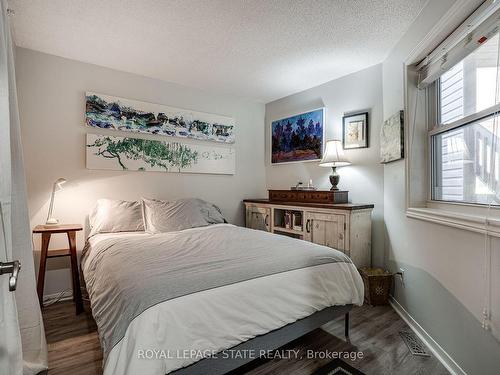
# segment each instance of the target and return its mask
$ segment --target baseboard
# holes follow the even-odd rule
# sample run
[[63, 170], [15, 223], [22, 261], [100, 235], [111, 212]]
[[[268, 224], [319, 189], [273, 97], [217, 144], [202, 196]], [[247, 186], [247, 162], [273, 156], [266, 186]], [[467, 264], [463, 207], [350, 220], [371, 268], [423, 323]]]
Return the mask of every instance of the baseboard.
[[394, 297], [390, 296], [390, 304], [398, 314], [424, 343], [432, 353], [452, 375], [467, 375], [466, 373], [440, 345], [423, 329], [399, 303]]
[[64, 301], [71, 300], [73, 299], [73, 295], [72, 290], [66, 290], [66, 291], [58, 293], [56, 293], [48, 295], [44, 295], [43, 300], [44, 305], [52, 303], [58, 301]]

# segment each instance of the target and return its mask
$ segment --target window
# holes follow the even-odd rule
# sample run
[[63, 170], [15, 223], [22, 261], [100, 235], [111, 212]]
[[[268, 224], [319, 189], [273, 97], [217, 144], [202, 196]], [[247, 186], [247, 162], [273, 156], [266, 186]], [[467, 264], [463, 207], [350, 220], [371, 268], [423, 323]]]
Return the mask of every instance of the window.
[[500, 205], [500, 200], [495, 197], [500, 175], [499, 157], [497, 144], [499, 140], [500, 128], [499, 97], [497, 91], [497, 72], [499, 35], [496, 34], [441, 76], [435, 85], [437, 92], [438, 107], [436, 118], [437, 125], [430, 131], [432, 170], [432, 184], [431, 199], [438, 201], [444, 201]]
[[463, 63], [462, 61], [442, 76], [440, 83], [440, 114], [441, 116], [440, 123], [446, 124], [456, 119], [463, 118], [464, 114], [464, 94], [463, 90], [464, 86], [463, 71]]
[[[499, 51], [500, 35], [500, 1], [484, 3], [478, 8], [442, 42], [437, 47], [431, 39], [414, 50], [406, 60], [405, 90], [406, 162], [406, 213], [407, 217], [500, 237], [500, 89]], [[451, 25], [444, 23], [441, 32], [448, 31]]]
[[448, 124], [491, 107], [495, 105], [495, 95], [496, 83], [499, 35], [497, 34], [487, 41], [480, 47], [441, 76], [439, 80], [439, 110], [440, 115], [439, 124]]

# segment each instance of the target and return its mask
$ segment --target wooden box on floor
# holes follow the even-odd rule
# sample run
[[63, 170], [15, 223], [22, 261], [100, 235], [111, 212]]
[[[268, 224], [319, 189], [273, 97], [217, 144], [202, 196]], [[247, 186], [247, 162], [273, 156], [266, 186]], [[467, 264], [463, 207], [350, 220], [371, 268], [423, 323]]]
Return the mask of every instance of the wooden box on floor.
[[368, 268], [364, 267], [359, 269], [361, 275], [363, 280], [365, 292], [364, 302], [372, 306], [383, 305], [387, 305], [389, 302], [389, 294], [392, 283], [393, 275], [390, 273], [379, 268]]

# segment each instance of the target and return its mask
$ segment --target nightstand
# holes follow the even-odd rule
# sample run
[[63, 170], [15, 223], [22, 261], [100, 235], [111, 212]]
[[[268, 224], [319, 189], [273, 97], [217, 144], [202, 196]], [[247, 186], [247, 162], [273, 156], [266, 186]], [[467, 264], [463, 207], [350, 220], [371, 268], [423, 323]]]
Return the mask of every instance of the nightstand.
[[[63, 224], [61, 225], [38, 225], [33, 229], [33, 233], [40, 233], [42, 237], [39, 271], [37, 285], [37, 290], [40, 306], [43, 307], [43, 295], [45, 279], [46, 263], [47, 258], [64, 257], [69, 255], [71, 262], [72, 281], [73, 295], [73, 299], [76, 305], [76, 314], [83, 312], [83, 304], [80, 286], [79, 272], [78, 267], [76, 251], [76, 232], [83, 229], [81, 225], [75, 224]], [[49, 244], [52, 234], [65, 234], [67, 235], [69, 247], [68, 249], [49, 250]]]

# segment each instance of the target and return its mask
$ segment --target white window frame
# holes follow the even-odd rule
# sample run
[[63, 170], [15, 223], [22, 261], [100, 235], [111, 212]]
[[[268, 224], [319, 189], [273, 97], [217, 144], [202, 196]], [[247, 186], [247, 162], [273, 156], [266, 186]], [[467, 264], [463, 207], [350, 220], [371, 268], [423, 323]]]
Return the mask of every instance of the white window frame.
[[[428, 133], [429, 155], [429, 172], [430, 170], [428, 202], [433, 203], [450, 203], [471, 206], [488, 207], [488, 204], [480, 203], [440, 200], [436, 200], [432, 198], [433, 184], [434, 163], [433, 146], [433, 136], [451, 131], [477, 122], [481, 120], [494, 116], [500, 116], [500, 103], [470, 115], [465, 116], [460, 119], [447, 124], [440, 124], [440, 105], [439, 99], [440, 94], [439, 80], [425, 89], [428, 90], [434, 90], [436, 94], [428, 100], [433, 102], [426, 103], [428, 106], [429, 118], [433, 119]], [[479, 164], [486, 169], [486, 173], [490, 174], [492, 171], [487, 169], [492, 167], [490, 163], [491, 153], [491, 148], [490, 143], [481, 143], [482, 147], [479, 156]], [[491, 205], [491, 208], [499, 209], [500, 205]], [[493, 168], [499, 168], [496, 164]], [[500, 146], [497, 145], [497, 151]]]
[[[423, 43], [416, 48], [404, 62], [405, 124], [404, 132], [405, 136], [406, 212], [407, 217], [444, 225], [496, 237], [500, 237], [500, 207], [472, 203], [448, 201], [438, 201], [432, 200], [432, 182], [431, 175], [433, 168], [431, 156], [432, 144], [432, 136], [456, 128], [485, 117], [493, 111], [500, 111], [500, 103], [494, 106], [446, 125], [436, 126], [439, 122], [438, 89], [438, 80], [419, 92], [422, 99], [418, 103], [425, 103], [425, 108], [419, 108], [417, 114], [415, 106], [418, 79], [415, 64], [422, 57], [422, 51], [427, 51], [437, 35], [441, 34], [447, 25], [441, 25], [430, 32]], [[417, 123], [421, 124], [421, 128], [417, 131], [411, 128]], [[420, 153], [412, 152], [411, 148], [417, 149]], [[413, 116], [416, 120], [414, 125]]]

